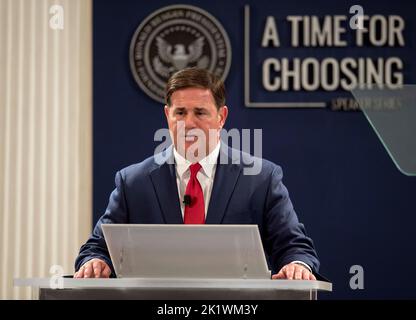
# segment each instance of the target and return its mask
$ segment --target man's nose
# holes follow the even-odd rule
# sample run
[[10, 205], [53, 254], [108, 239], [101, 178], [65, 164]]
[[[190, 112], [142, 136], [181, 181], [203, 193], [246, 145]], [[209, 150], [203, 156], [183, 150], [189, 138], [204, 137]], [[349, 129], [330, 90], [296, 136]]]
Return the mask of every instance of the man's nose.
[[191, 129], [196, 127], [195, 115], [194, 115], [191, 113], [190, 113], [186, 115], [185, 120], [185, 128], [187, 129]]

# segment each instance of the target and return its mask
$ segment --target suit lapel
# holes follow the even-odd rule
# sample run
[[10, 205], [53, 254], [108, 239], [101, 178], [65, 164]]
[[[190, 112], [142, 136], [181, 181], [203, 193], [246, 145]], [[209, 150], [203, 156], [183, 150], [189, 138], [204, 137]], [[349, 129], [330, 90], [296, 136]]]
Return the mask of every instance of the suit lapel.
[[[157, 168], [150, 172], [151, 180], [161, 209], [166, 223], [169, 224], [183, 224], [183, 221], [179, 201], [179, 197], [177, 188], [175, 168], [175, 164], [167, 164], [169, 163], [174, 163], [169, 161], [164, 163]], [[173, 158], [173, 152], [172, 155]]]
[[[206, 224], [221, 224], [228, 204], [236, 185], [237, 181], [242, 169], [241, 164], [233, 164], [232, 154], [231, 149], [222, 144], [220, 151], [210, 202], [206, 220]], [[169, 158], [170, 161], [165, 162], [150, 172], [150, 177], [161, 208], [166, 224], [183, 224], [183, 220], [180, 206], [176, 180], [175, 165], [170, 163], [174, 163], [173, 159]], [[222, 165], [220, 159], [222, 155], [228, 161]], [[172, 147], [165, 152], [171, 152], [171, 157], [173, 157]]]
[[229, 201], [235, 188], [239, 176], [241, 171], [241, 166], [238, 164], [233, 164], [230, 154], [231, 154], [230, 149], [226, 146], [221, 145], [220, 156], [221, 158], [221, 153], [227, 157], [228, 162], [225, 164], [221, 164], [220, 157], [218, 160], [211, 197], [206, 220], [206, 224], [220, 224], [222, 221]]

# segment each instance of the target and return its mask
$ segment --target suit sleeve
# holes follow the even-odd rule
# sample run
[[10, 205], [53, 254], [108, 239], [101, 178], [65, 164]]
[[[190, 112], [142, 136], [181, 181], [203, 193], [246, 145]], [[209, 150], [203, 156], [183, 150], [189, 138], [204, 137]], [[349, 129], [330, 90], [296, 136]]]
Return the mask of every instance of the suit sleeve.
[[274, 273], [279, 271], [283, 266], [294, 261], [301, 261], [310, 266], [313, 272], [317, 274], [319, 269], [319, 262], [314, 247], [312, 239], [307, 236], [304, 226], [299, 221], [289, 197], [288, 191], [282, 182], [283, 173], [279, 166], [275, 166], [270, 176], [270, 180], [266, 200], [265, 215], [266, 237], [266, 241], [272, 267]]
[[115, 277], [115, 273], [105, 241], [102, 229], [102, 224], [119, 223], [128, 223], [129, 221], [127, 204], [125, 196], [123, 173], [118, 171], [115, 178], [115, 183], [116, 187], [111, 194], [109, 199], [109, 203], [103, 216], [100, 218], [95, 227], [92, 234], [84, 245], [81, 246], [79, 254], [75, 262], [75, 268], [76, 272], [85, 262], [94, 258], [100, 259], [106, 262], [110, 267], [112, 271], [111, 277]]

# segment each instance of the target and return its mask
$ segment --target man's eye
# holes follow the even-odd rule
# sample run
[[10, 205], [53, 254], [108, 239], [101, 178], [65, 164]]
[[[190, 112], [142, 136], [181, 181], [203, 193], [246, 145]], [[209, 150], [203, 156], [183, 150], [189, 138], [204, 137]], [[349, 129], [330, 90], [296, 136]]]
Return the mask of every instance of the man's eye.
[[185, 113], [182, 111], [176, 111], [176, 113], [174, 114], [178, 115], [182, 115]]

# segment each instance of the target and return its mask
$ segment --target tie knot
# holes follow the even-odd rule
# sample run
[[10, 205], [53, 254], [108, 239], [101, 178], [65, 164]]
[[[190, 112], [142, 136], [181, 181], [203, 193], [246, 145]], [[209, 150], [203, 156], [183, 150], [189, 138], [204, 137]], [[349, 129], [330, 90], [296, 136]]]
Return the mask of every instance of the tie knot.
[[201, 165], [199, 163], [195, 163], [191, 165], [190, 166], [191, 177], [196, 177], [196, 175], [201, 168]]

